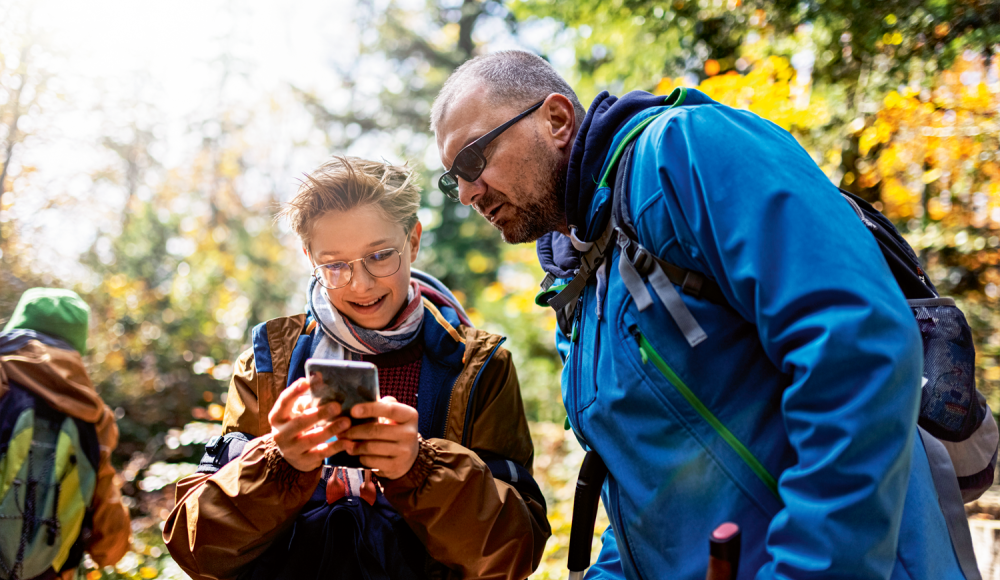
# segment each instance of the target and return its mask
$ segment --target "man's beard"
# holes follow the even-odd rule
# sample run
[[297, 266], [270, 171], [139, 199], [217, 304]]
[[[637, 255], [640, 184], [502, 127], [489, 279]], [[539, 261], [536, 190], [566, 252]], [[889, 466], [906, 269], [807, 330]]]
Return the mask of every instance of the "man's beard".
[[565, 216], [559, 209], [559, 198], [564, 195], [567, 179], [565, 162], [556, 159], [542, 168], [535, 182], [536, 190], [535, 198], [522, 201], [520, 205], [514, 205], [508, 197], [502, 193], [492, 190], [488, 191], [475, 205], [476, 210], [486, 218], [484, 210], [503, 202], [513, 210], [513, 215], [501, 223], [491, 222], [501, 233], [501, 237], [506, 243], [513, 244], [532, 242], [549, 232], [557, 230], [565, 222]]

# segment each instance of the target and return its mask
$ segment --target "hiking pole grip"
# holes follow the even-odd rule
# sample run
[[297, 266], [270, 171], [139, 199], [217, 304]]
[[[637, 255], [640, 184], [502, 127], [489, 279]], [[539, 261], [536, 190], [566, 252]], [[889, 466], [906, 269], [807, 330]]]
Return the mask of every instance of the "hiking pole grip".
[[591, 563], [591, 548], [600, 493], [608, 471], [604, 461], [595, 451], [591, 450], [585, 455], [579, 474], [575, 491], [570, 539], [569, 543], [568, 566], [570, 573], [570, 580], [582, 579], [584, 573]]
[[741, 536], [739, 526], [730, 522], [726, 522], [716, 528], [710, 536], [710, 555], [708, 568], [705, 580], [736, 580], [739, 565], [741, 542]]

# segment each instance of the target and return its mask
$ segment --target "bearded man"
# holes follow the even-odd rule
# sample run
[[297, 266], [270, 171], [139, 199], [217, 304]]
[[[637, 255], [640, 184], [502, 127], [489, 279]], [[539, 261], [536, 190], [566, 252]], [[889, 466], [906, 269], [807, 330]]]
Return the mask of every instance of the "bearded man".
[[[932, 480], [926, 445], [916, 434], [923, 346], [914, 318], [874, 240], [835, 187], [789, 133], [749, 112], [725, 107], [692, 88], [666, 98], [635, 91], [620, 99], [602, 92], [585, 113], [570, 86], [542, 59], [526, 52], [506, 51], [470, 59], [449, 78], [432, 108], [432, 125], [446, 172], [438, 184], [448, 196], [474, 208], [514, 244], [536, 241], [539, 260], [549, 275], [543, 300], [561, 311], [557, 343], [565, 362], [561, 387], [570, 425], [582, 443], [600, 454], [610, 471], [601, 496], [612, 524], [587, 578], [704, 578], [708, 558], [706, 537], [722, 521], [736, 521], [743, 529], [742, 578], [806, 580], [814, 578], [905, 579], [979, 578], [966, 522], [947, 518]], [[569, 284], [571, 299], [558, 299], [561, 284]], [[665, 282], [664, 268], [684, 274]]]

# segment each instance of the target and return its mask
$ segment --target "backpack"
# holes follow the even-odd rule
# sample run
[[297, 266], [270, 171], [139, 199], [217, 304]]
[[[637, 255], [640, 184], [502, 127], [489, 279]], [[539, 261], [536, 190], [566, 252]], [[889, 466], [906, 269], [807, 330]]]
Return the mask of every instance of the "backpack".
[[[947, 467], [951, 474], [934, 471], [936, 487], [952, 487], [955, 479], [964, 502], [976, 500], [992, 485], [997, 461], [998, 433], [996, 422], [982, 394], [975, 386], [975, 352], [969, 323], [952, 298], [941, 297], [922, 269], [917, 255], [888, 219], [856, 195], [840, 190], [842, 196], [875, 238], [916, 319], [923, 340], [924, 370], [918, 427], [932, 464]], [[536, 302], [554, 307], [561, 330], [569, 338], [577, 299], [590, 279], [617, 246], [621, 254], [619, 273], [640, 312], [653, 305], [653, 300], [646, 286], [647, 280], [693, 349], [707, 337], [683, 302], [675, 285], [685, 294], [725, 306], [729, 303], [718, 284], [703, 273], [677, 266], [654, 255], [641, 244], [629, 212], [629, 172], [636, 136], [652, 117], [626, 137], [613, 154], [605, 178], [617, 167], [611, 201], [611, 215], [602, 237], [591, 243], [572, 242], [581, 252], [580, 267], [573, 279], [566, 284], [556, 286], [553, 274], [546, 275]], [[682, 95], [674, 103], [683, 103]]]
[[99, 447], [95, 426], [56, 411], [40, 398], [16, 383], [10, 381], [7, 392], [0, 398], [0, 580], [21, 580], [54, 577], [62, 571], [76, 568], [82, 560], [86, 531], [90, 526], [90, 509], [96, 488]]

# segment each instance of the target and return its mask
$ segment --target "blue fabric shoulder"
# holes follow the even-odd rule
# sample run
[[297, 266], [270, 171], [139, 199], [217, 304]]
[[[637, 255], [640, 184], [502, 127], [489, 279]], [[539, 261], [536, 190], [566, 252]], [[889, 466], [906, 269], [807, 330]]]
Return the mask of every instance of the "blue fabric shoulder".
[[266, 321], [255, 326], [252, 330], [252, 344], [254, 356], [254, 367], [257, 372], [273, 372], [273, 365], [269, 343]]

